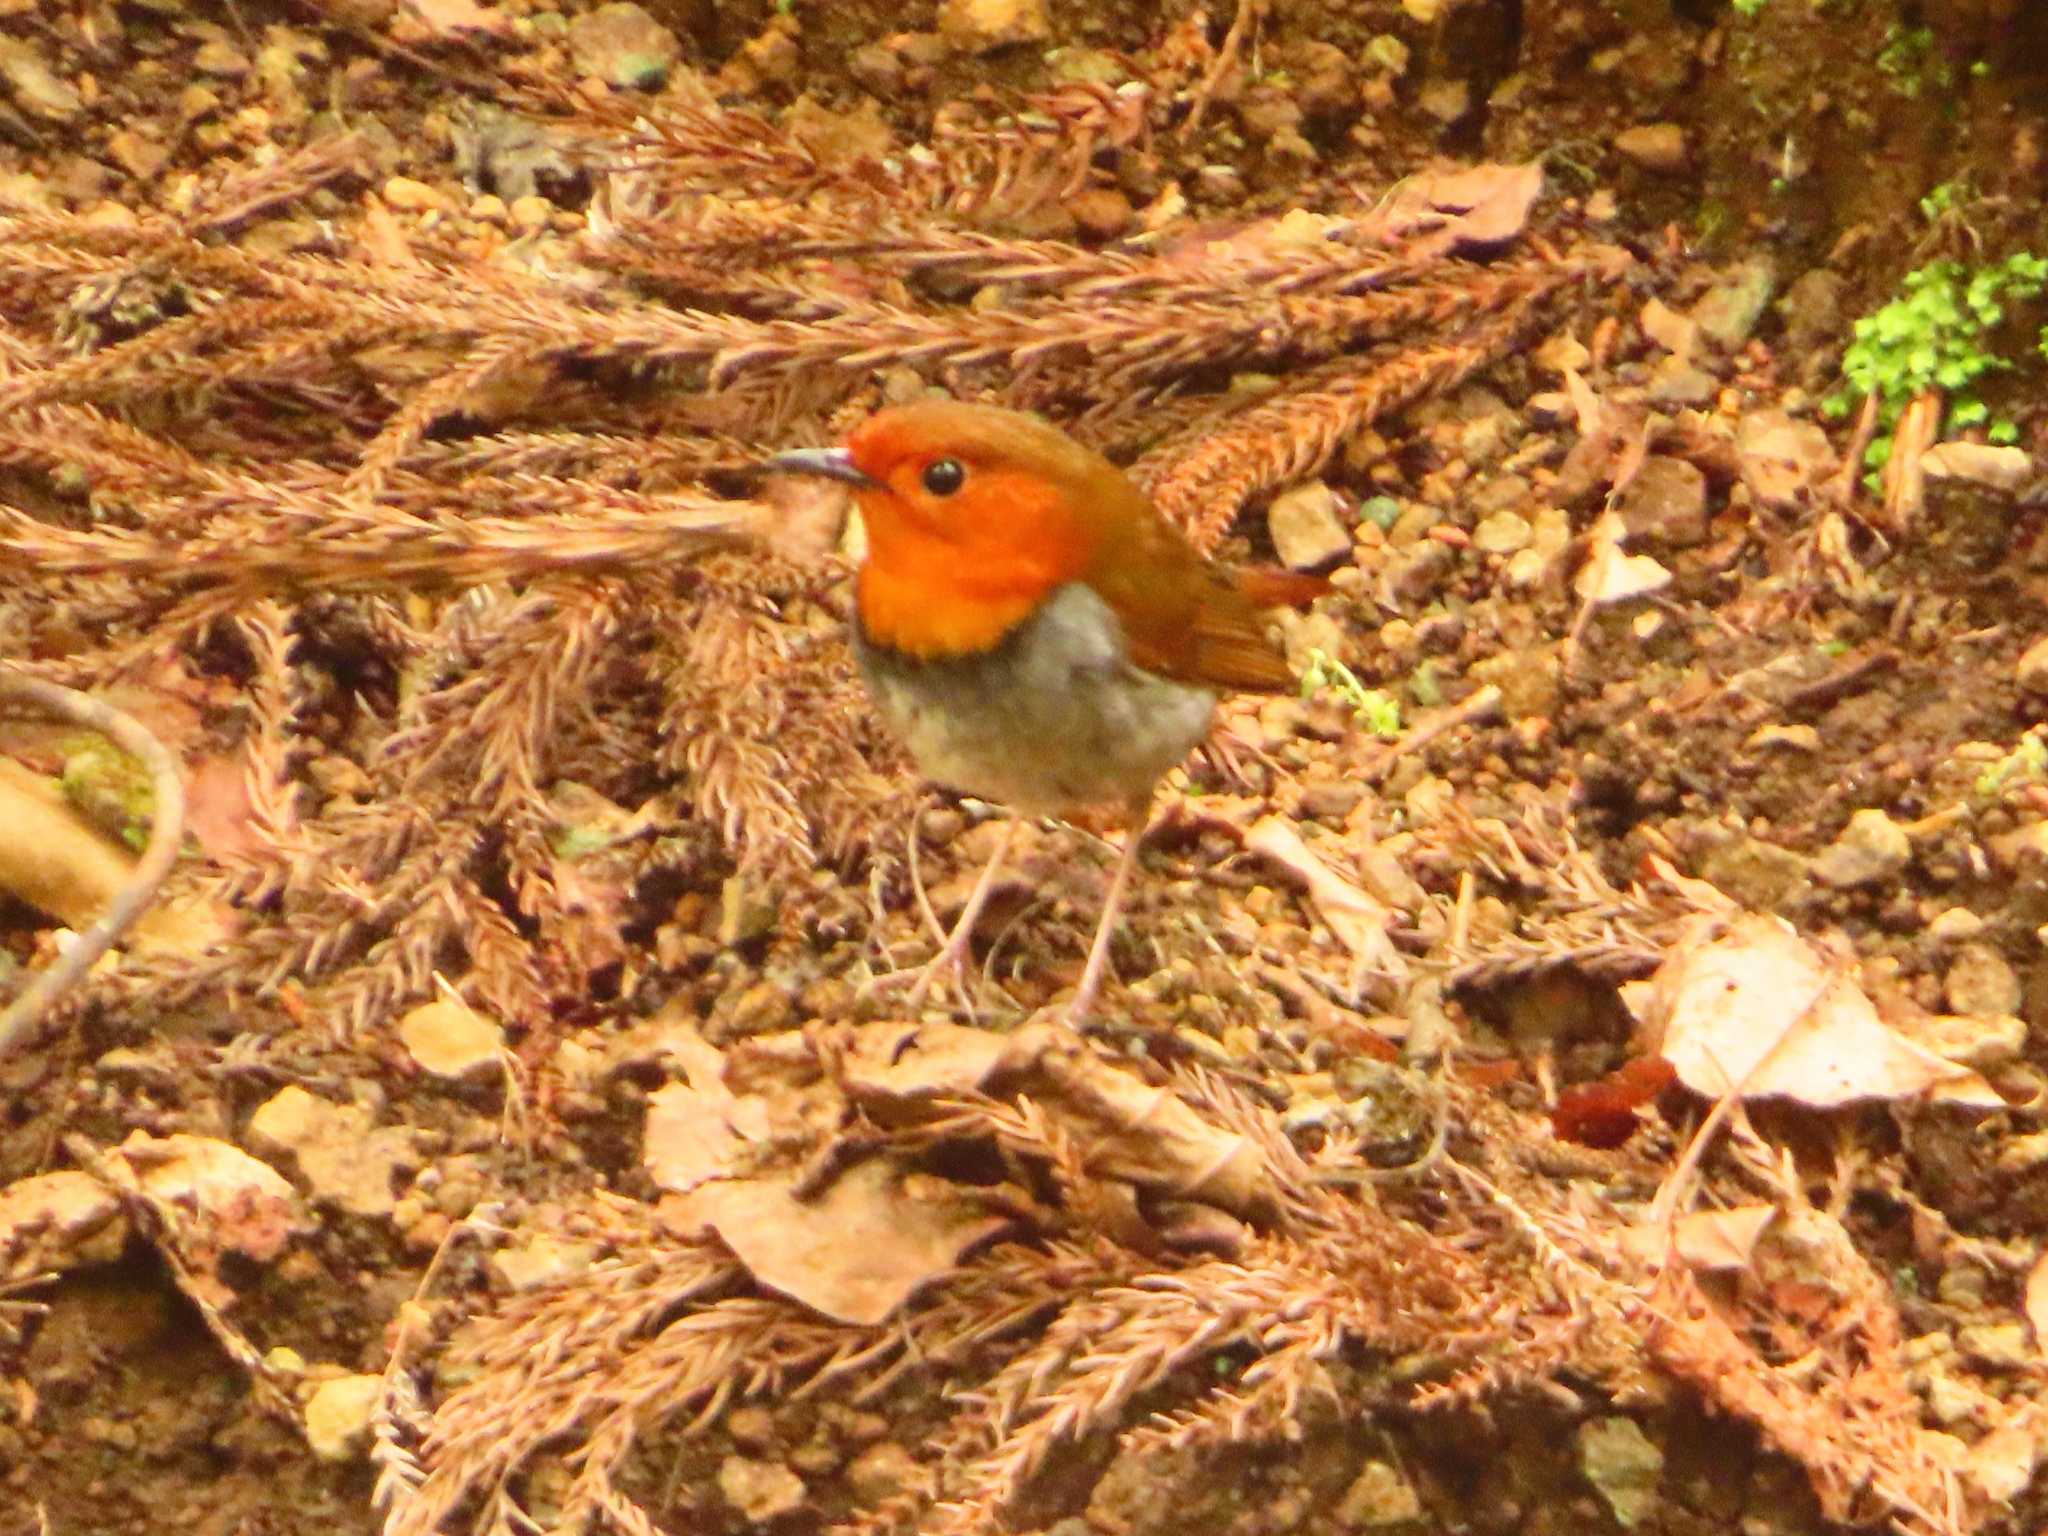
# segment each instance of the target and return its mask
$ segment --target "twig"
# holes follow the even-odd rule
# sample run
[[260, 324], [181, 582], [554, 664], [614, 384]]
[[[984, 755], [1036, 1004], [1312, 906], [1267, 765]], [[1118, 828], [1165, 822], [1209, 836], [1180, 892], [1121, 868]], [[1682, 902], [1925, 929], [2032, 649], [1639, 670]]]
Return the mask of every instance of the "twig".
[[129, 715], [87, 694], [0, 668], [0, 698], [31, 703], [72, 724], [101, 732], [147, 767], [153, 781], [154, 809], [149, 842], [129, 882], [90, 929], [83, 933], [0, 1014], [0, 1059], [4, 1059], [36, 1026], [57, 999], [87, 973], [148, 907], [176, 860], [183, 833], [185, 802], [181, 768], [173, 756], [146, 727]]

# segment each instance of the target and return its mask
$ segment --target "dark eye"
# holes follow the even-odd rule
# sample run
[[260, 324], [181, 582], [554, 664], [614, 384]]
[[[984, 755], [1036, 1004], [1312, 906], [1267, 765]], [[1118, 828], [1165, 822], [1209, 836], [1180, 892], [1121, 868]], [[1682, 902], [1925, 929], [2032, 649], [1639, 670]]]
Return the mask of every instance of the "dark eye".
[[954, 458], [944, 458], [932, 462], [922, 471], [922, 482], [926, 490], [936, 496], [950, 496], [959, 490], [964, 483], [966, 472], [962, 464]]

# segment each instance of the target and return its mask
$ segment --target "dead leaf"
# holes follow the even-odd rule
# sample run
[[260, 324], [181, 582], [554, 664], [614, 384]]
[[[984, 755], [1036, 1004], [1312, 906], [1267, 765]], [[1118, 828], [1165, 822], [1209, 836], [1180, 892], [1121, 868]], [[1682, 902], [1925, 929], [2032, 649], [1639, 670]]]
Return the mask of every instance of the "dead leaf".
[[1762, 913], [1695, 918], [1649, 982], [1622, 989], [1623, 996], [1684, 1085], [1705, 1096], [1786, 1097], [1818, 1108], [1865, 1100], [1928, 1095], [1946, 1102], [2001, 1109], [2004, 1102], [1979, 1075], [1905, 1039], [1882, 1022], [1874, 1005], [1847, 973], [1826, 961], [1784, 921]]
[[1622, 1249], [1647, 1262], [1659, 1262], [1669, 1250], [1695, 1271], [1732, 1271], [1748, 1269], [1759, 1241], [1779, 1214], [1775, 1205], [1757, 1204], [1718, 1210], [1695, 1212], [1672, 1223], [1668, 1232], [1661, 1224], [1639, 1224], [1623, 1230]]
[[1398, 914], [1329, 869], [1302, 839], [1290, 819], [1266, 815], [1244, 832], [1244, 846], [1296, 876], [1305, 886], [1319, 914], [1354, 957], [1355, 980], [1368, 973], [1400, 978], [1408, 975], [1408, 964], [1387, 936]]
[[1386, 239], [1416, 238], [1404, 242], [1405, 253], [1419, 257], [1459, 253], [1498, 245], [1521, 234], [1545, 181], [1540, 160], [1521, 165], [1485, 164], [1460, 169], [1425, 171], [1402, 181], [1365, 224]]
[[683, 1227], [700, 1224], [714, 1230], [757, 1281], [841, 1322], [867, 1325], [882, 1322], [924, 1285], [950, 1272], [968, 1250], [1012, 1223], [1009, 1214], [992, 1210], [967, 1187], [911, 1171], [894, 1159], [879, 1156], [856, 1165], [812, 1199], [800, 1199], [792, 1192], [796, 1177], [710, 1181], [672, 1203]]
[[2048, 1356], [2048, 1255], [2044, 1255], [2035, 1264], [2028, 1277], [2024, 1295], [2024, 1311], [2033, 1330], [2037, 1350]]
[[479, 6], [472, 0], [406, 0], [408, 10], [431, 31], [446, 36], [472, 32], [501, 36], [510, 34], [510, 20], [505, 14]]
[[1589, 555], [1576, 580], [1574, 589], [1588, 606], [1606, 605], [1656, 593], [1671, 585], [1671, 573], [1652, 557], [1627, 554], [1621, 545], [1627, 529], [1619, 515], [1608, 513], [1597, 520], [1592, 529]]

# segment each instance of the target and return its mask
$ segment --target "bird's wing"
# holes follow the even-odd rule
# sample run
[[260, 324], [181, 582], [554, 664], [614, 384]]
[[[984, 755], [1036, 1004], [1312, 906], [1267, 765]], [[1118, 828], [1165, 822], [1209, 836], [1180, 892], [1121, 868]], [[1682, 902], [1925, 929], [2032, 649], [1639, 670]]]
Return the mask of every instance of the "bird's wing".
[[1229, 690], [1289, 692], [1298, 684], [1281, 648], [1267, 635], [1266, 608], [1301, 604], [1330, 589], [1325, 580], [1279, 571], [1228, 571], [1202, 558], [1186, 539], [1148, 506], [1124, 524], [1128, 543], [1117, 539], [1086, 577], [1121, 620], [1134, 664], [1175, 680]]

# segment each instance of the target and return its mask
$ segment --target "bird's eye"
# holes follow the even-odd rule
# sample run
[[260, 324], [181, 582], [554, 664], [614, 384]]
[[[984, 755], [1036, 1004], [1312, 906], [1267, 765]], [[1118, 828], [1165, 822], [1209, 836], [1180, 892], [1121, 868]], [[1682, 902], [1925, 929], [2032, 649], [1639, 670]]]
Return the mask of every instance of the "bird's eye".
[[936, 496], [950, 496], [959, 490], [964, 483], [966, 472], [963, 466], [957, 459], [943, 458], [930, 463], [922, 472], [922, 482], [926, 490]]

